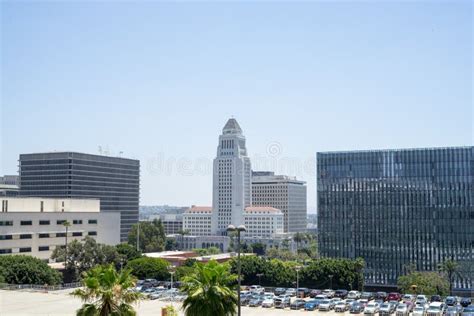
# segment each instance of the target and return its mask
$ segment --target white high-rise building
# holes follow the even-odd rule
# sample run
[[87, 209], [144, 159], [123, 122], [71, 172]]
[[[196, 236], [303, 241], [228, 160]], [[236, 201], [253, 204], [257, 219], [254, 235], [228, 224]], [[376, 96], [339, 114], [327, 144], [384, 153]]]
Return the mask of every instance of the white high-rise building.
[[213, 235], [227, 235], [226, 228], [231, 224], [236, 226], [244, 224], [243, 216], [245, 208], [251, 205], [251, 164], [248, 155], [242, 130], [236, 120], [231, 118], [226, 123], [220, 136], [217, 151], [217, 156], [214, 160], [213, 167], [213, 205], [211, 231]]
[[273, 207], [282, 211], [284, 215], [284, 233], [304, 232], [307, 228], [307, 190], [305, 181], [298, 181], [295, 177], [291, 177], [282, 175], [276, 175], [272, 172], [253, 172], [252, 179], [252, 198], [253, 206], [266, 206]]

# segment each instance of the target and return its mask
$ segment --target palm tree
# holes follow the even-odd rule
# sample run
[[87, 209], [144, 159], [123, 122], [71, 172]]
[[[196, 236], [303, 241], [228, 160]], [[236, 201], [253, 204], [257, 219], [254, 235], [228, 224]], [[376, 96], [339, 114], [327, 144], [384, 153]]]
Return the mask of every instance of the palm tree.
[[130, 273], [130, 270], [125, 269], [118, 273], [112, 264], [107, 266], [98, 266], [86, 272], [82, 281], [85, 288], [76, 290], [70, 294], [79, 298], [84, 302], [80, 309], [75, 312], [77, 316], [133, 316], [137, 314], [131, 305], [137, 302], [142, 298], [141, 294], [130, 290], [135, 286], [136, 280]]
[[449, 287], [450, 295], [452, 294], [452, 287], [454, 280], [455, 276], [459, 277], [461, 276], [459, 270], [459, 264], [453, 260], [447, 260], [445, 261], [439, 265], [439, 271], [445, 273], [449, 283]]
[[220, 264], [212, 260], [205, 264], [197, 264], [193, 274], [184, 278], [183, 283], [185, 284], [183, 289], [188, 295], [183, 304], [183, 308], [186, 316], [231, 316], [236, 314], [236, 309], [238, 300], [235, 289], [237, 276], [230, 273], [229, 267], [224, 264]]
[[293, 237], [293, 239], [296, 243], [297, 246], [296, 253], [298, 253], [299, 245], [299, 243], [303, 241], [304, 239], [305, 241], [305, 235], [303, 233], [297, 232]]

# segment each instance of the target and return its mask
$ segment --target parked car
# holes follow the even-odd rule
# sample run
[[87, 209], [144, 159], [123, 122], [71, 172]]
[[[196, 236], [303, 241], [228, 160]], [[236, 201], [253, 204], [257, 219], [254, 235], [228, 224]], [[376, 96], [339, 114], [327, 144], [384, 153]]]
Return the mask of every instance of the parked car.
[[410, 312], [409, 309], [408, 305], [405, 303], [401, 303], [397, 306], [396, 311], [396, 316], [408, 316]]
[[453, 296], [447, 296], [445, 300], [445, 304], [448, 306], [453, 306], [457, 304], [457, 298]]
[[363, 292], [362, 291], [360, 299], [361, 297], [361, 299], [365, 299], [369, 301], [374, 299], [375, 297], [374, 293], [370, 292]]
[[464, 308], [462, 314], [460, 315], [465, 316], [474, 316], [474, 307], [473, 305], [469, 305], [469, 306]]
[[392, 314], [393, 312], [393, 305], [389, 303], [382, 303], [379, 309], [379, 315], [387, 316]]
[[285, 308], [290, 306], [290, 302], [291, 300], [290, 296], [286, 295], [280, 295], [274, 299], [274, 307], [277, 308]]
[[411, 294], [404, 294], [402, 297], [402, 301], [406, 303], [407, 302], [414, 302], [415, 300], [415, 296]]
[[381, 300], [385, 301], [386, 300], [388, 295], [387, 294], [386, 292], [380, 291], [381, 292], [377, 292], [375, 295], [375, 299]]
[[427, 297], [424, 295], [417, 295], [415, 303], [418, 305], [421, 305], [426, 306], [424, 305], [428, 303]]
[[402, 297], [403, 296], [399, 293], [395, 292], [390, 292], [392, 293], [389, 293], [387, 297], [387, 301], [400, 301]]
[[252, 296], [252, 297], [249, 301], [248, 307], [256, 307], [261, 306], [261, 305], [263, 301], [263, 297], [258, 295], [254, 295], [256, 296]]
[[365, 306], [359, 302], [358, 303], [357, 301], [352, 304], [350, 310], [348, 311], [352, 314], [358, 314], [364, 311]]
[[261, 305], [264, 308], [270, 308], [274, 306], [274, 299], [269, 297], [269, 296], [265, 297], [264, 298]]
[[309, 296], [312, 298], [313, 298], [322, 293], [322, 291], [318, 289], [314, 289], [310, 290]]
[[280, 288], [276, 288], [274, 291], [274, 294], [278, 296], [284, 294], [285, 294], [285, 293], [287, 289], [285, 288], [278, 287]]
[[317, 309], [318, 309], [319, 303], [321, 302], [320, 300], [312, 299], [308, 301], [307, 301], [304, 307], [305, 310], [308, 311], [313, 311]]
[[341, 301], [337, 303], [334, 308], [335, 312], [341, 312], [343, 313], [349, 310], [350, 306], [346, 301]]
[[328, 298], [333, 298], [335, 295], [335, 291], [334, 291], [330, 289], [326, 289], [322, 291], [322, 295], [323, 294]]
[[453, 306], [447, 306], [446, 310], [445, 311], [444, 315], [449, 316], [460, 316], [462, 311], [462, 307], [460, 305], [457, 305]]
[[360, 299], [358, 302], [365, 308], [368, 304], [370, 302], [366, 299]]
[[349, 291], [347, 295], [347, 298], [354, 299], [359, 299], [361, 297], [361, 293], [359, 291], [351, 290], [353, 291]]
[[243, 306], [248, 305], [250, 300], [251, 300], [252, 296], [253, 295], [249, 292], [245, 292], [247, 293], [241, 293], [240, 300], [241, 305]]
[[296, 310], [301, 309], [305, 307], [306, 301], [302, 299], [297, 299], [290, 304], [290, 309], [292, 309]]
[[426, 312], [426, 315], [429, 316], [443, 316], [444, 312], [444, 304], [441, 302], [432, 302], [429, 306]]
[[253, 285], [249, 287], [249, 291], [256, 294], [260, 294], [264, 292], [264, 288], [259, 285]]
[[441, 302], [442, 300], [441, 296], [439, 295], [432, 295], [430, 298], [430, 302]]
[[471, 305], [471, 299], [469, 298], [462, 298], [460, 302], [461, 306], [464, 307], [469, 307], [467, 306]]
[[319, 311], [329, 311], [333, 309], [335, 305], [335, 302], [331, 299], [325, 299], [321, 301], [318, 308]]
[[338, 289], [337, 291], [336, 289], [334, 296], [337, 297], [341, 298], [342, 299], [346, 298], [347, 294], [348, 296], [348, 291], [344, 289]]
[[296, 296], [296, 289], [294, 288], [288, 288], [285, 293], [285, 295], [288, 295], [292, 297]]
[[364, 310], [364, 314], [367, 315], [374, 315], [379, 312], [379, 308], [380, 308], [379, 304], [376, 302], [369, 302], [365, 308]]
[[302, 298], [309, 296], [310, 290], [307, 288], [298, 288], [297, 293], [298, 297], [304, 297]]
[[416, 305], [413, 310], [412, 315], [413, 316], [425, 316], [426, 314], [426, 309], [424, 305]]

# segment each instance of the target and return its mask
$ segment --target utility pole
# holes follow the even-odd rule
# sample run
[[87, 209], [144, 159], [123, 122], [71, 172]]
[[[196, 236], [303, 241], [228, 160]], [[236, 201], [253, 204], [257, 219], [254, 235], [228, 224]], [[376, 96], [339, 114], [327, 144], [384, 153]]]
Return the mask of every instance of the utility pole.
[[137, 226], [137, 230], [136, 243], [136, 247], [137, 251], [140, 251], [139, 244], [140, 228], [140, 224], [138, 221]]

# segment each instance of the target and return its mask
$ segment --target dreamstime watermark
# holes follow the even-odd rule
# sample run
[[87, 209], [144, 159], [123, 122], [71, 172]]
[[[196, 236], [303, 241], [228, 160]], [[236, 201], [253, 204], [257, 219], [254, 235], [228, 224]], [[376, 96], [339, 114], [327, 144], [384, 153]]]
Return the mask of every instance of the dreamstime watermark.
[[[299, 158], [284, 155], [281, 143], [274, 141], [267, 144], [265, 154], [256, 154], [249, 157], [251, 164], [252, 170], [259, 171], [273, 171], [277, 174], [293, 176], [300, 178], [314, 178], [316, 175], [316, 157]], [[145, 172], [151, 175], [156, 176], [160, 175], [165, 176], [205, 176], [212, 175], [213, 171], [213, 158], [205, 157], [199, 157], [195, 158], [183, 157], [169, 156], [162, 152], [146, 160]], [[231, 167], [232, 172], [239, 174], [243, 172], [242, 166], [236, 164]]]

